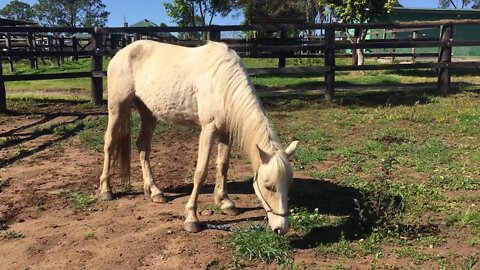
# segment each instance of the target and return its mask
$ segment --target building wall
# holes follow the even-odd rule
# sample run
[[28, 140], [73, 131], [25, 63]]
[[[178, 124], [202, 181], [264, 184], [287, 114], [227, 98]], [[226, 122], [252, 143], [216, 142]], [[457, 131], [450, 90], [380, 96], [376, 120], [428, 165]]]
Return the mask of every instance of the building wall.
[[[434, 20], [453, 19], [480, 19], [480, 11], [476, 10], [440, 9], [421, 9], [399, 8], [395, 8], [389, 16], [389, 20], [396, 21]], [[480, 25], [456, 25], [454, 28], [453, 38], [456, 40], [480, 40]], [[480, 49], [479, 45], [474, 47], [453, 47], [453, 56], [480, 56]], [[439, 29], [433, 29], [429, 30], [418, 31], [418, 38], [439, 38]], [[437, 52], [439, 49], [429, 48], [418, 48], [416, 52]], [[412, 33], [398, 33], [397, 38], [411, 38]]]

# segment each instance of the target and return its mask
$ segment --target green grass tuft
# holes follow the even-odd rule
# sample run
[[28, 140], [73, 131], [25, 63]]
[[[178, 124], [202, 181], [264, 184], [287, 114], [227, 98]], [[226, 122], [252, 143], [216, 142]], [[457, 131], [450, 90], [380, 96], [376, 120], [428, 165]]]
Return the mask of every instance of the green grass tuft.
[[14, 231], [6, 231], [1, 237], [1, 239], [6, 240], [18, 238], [23, 238], [25, 237], [22, 233]]
[[65, 197], [73, 202], [75, 208], [78, 209], [84, 209], [92, 205], [96, 202], [96, 198], [89, 196], [84, 193], [80, 191], [76, 191], [78, 192], [73, 192], [65, 194]]
[[290, 248], [289, 240], [285, 237], [276, 235], [270, 230], [260, 229], [254, 229], [252, 230], [244, 230], [235, 232], [229, 239], [229, 243], [233, 247], [235, 255], [241, 258], [249, 260], [258, 260], [270, 263], [275, 261], [280, 264], [288, 262], [288, 252]]

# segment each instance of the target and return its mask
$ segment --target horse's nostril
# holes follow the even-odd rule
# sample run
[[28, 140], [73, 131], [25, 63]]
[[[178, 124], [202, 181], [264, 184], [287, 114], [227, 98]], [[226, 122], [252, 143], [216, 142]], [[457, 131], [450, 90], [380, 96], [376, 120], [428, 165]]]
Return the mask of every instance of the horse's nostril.
[[279, 228], [277, 228], [273, 230], [275, 234], [280, 235], [281, 231]]

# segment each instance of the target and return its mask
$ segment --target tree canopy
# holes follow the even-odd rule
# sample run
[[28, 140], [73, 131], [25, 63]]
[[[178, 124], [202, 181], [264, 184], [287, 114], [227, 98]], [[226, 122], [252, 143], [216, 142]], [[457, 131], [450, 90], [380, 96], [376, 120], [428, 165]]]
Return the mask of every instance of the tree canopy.
[[80, 27], [103, 26], [106, 24], [108, 16], [111, 13], [105, 10], [106, 6], [101, 0], [39, 0], [37, 4], [34, 5], [34, 7], [39, 23], [48, 26], [61, 26]]
[[109, 13], [106, 9], [106, 6], [102, 0], [40, 0], [32, 6], [19, 0], [12, 1], [0, 10], [0, 15], [9, 19], [33, 21], [46, 26], [59, 26], [82, 27], [105, 26]]
[[166, 2], [163, 4], [166, 10], [167, 15], [170, 16], [175, 23], [180, 26], [201, 26], [210, 25], [215, 15], [226, 16], [231, 12], [235, 5], [234, 1], [224, 0], [173, 0], [170, 2]]
[[21, 1], [15, 0], [11, 1], [1, 9], [0, 10], [0, 16], [1, 16], [8, 19], [16, 20], [29, 21], [33, 21], [35, 20], [34, 15], [35, 13], [32, 7], [27, 3]]
[[333, 16], [345, 22], [352, 23], [374, 22], [383, 19], [388, 16], [394, 6], [398, 6], [399, 4], [397, 0], [318, 0], [320, 6], [325, 7], [325, 10], [331, 12]]
[[442, 8], [449, 8], [462, 9], [469, 8], [476, 9], [480, 9], [480, 0], [439, 0], [439, 7]]

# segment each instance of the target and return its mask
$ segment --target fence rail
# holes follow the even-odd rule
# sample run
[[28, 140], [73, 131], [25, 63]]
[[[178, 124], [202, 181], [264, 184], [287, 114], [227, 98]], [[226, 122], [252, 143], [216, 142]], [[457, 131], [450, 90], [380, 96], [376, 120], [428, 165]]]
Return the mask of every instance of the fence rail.
[[[92, 101], [96, 104], [102, 104], [103, 88], [103, 79], [107, 74], [102, 69], [103, 57], [114, 55], [120, 49], [135, 40], [148, 38], [186, 46], [199, 46], [209, 40], [225, 42], [241, 56], [261, 58], [279, 58], [279, 68], [265, 68], [247, 69], [251, 75], [268, 74], [325, 74], [325, 99], [330, 100], [334, 97], [335, 73], [339, 71], [365, 70], [438, 69], [438, 89], [445, 94], [449, 91], [451, 70], [459, 68], [480, 68], [480, 61], [460, 62], [452, 62], [452, 47], [473, 46], [480, 46], [480, 38], [476, 40], [457, 40], [453, 38], [454, 27], [461, 25], [480, 25], [480, 20], [441, 20], [439, 21], [424, 21], [352, 24], [339, 23], [321, 24], [232, 25], [227, 26], [181, 27], [133, 27], [99, 28], [27, 27], [0, 27], [3, 37], [0, 41], [0, 59], [8, 61], [12, 72], [15, 59], [29, 59], [33, 69], [40, 57], [55, 57], [60, 65], [62, 57], [71, 57], [75, 59], [88, 56], [91, 60], [91, 70], [87, 72], [79, 72], [48, 74], [14, 75], [2, 75], [4, 69], [0, 69], [0, 112], [6, 112], [6, 95], [4, 82], [13, 81], [56, 79], [89, 77], [91, 81]], [[347, 51], [359, 50], [371, 49], [370, 53], [365, 53], [365, 57], [412, 57], [412, 63], [407, 64], [357, 65], [336, 65], [336, 58], [351, 56]], [[324, 66], [306, 67], [285, 67], [285, 59], [290, 57], [324, 58]], [[357, 33], [359, 29], [370, 29], [376, 38], [357, 41], [348, 41], [349, 31]], [[167, 37], [171, 33], [189, 33], [203, 38], [195, 40], [179, 40], [173, 36]], [[434, 31], [438, 30], [438, 38], [418, 38], [418, 32], [423, 30]], [[245, 38], [222, 38], [222, 32], [243, 32]], [[416, 48], [438, 48], [438, 53], [417, 53]], [[417, 59], [422, 57], [437, 58], [437, 62], [415, 63]], [[409, 38], [398, 38], [396, 33], [411, 33]], [[411, 48], [411, 52], [396, 52], [401, 48]], [[76, 37], [74, 34], [88, 35], [87, 39]], [[392, 38], [386, 39], [387, 33], [393, 34]], [[44, 39], [51, 39], [46, 45]], [[312, 32], [320, 36], [311, 36]], [[383, 38], [378, 37], [383, 33]]]

